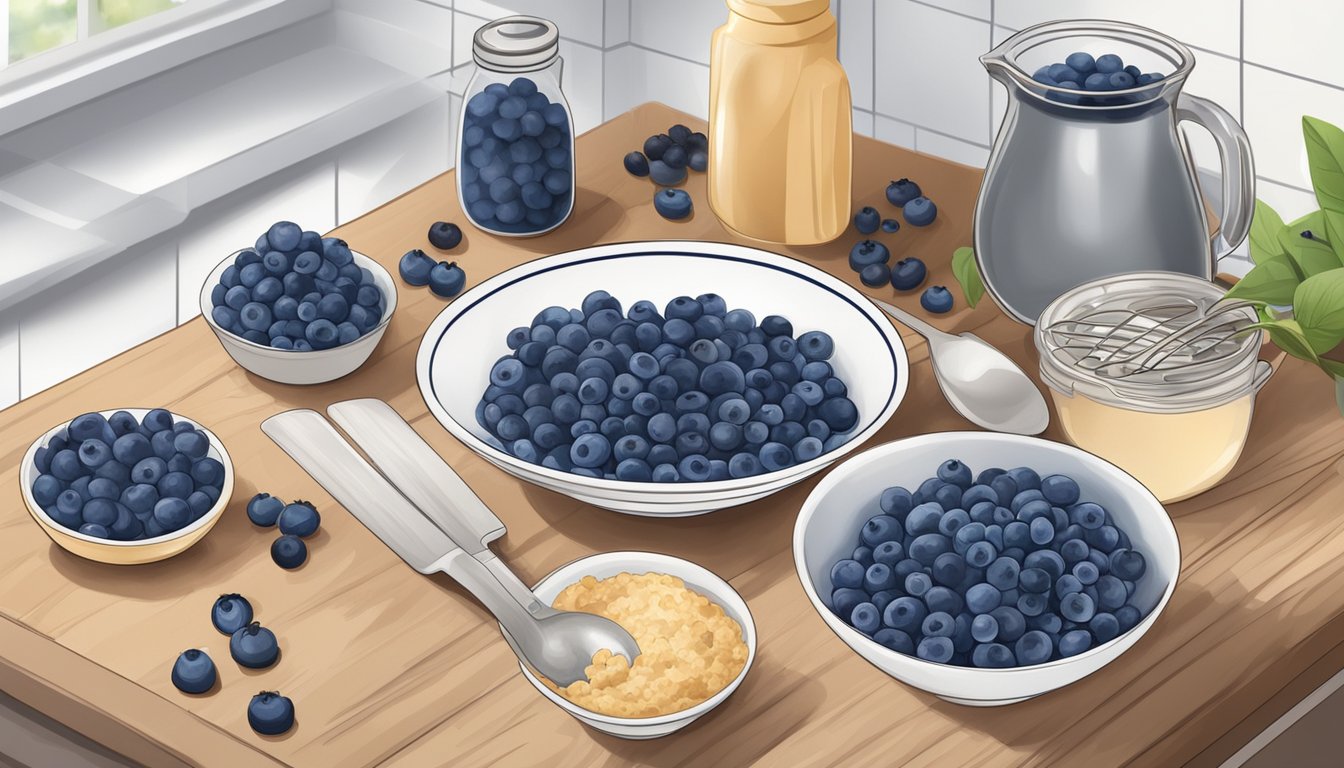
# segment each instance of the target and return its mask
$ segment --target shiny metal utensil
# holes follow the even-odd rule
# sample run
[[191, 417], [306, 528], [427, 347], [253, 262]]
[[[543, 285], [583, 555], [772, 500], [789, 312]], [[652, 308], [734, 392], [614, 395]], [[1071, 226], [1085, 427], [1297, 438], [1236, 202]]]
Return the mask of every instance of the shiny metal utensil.
[[274, 416], [262, 423], [262, 430], [349, 511], [413, 568], [424, 574], [439, 572], [448, 574], [484, 604], [508, 632], [521, 659], [561, 687], [586, 678], [585, 671], [595, 653], [604, 648], [633, 660], [639, 649], [627, 632], [611, 621], [592, 614], [556, 611], [538, 600], [524, 587], [531, 601], [521, 603], [486, 564], [473, 557], [462, 545], [473, 548], [482, 546], [478, 539], [473, 543], [455, 541], [394, 488], [337, 431], [320, 413], [302, 408]]
[[998, 432], [1033, 435], [1044, 431], [1049, 422], [1049, 411], [1043, 395], [1027, 375], [1007, 356], [983, 340], [971, 334], [952, 335], [939, 330], [902, 309], [872, 298], [874, 303], [891, 316], [926, 338], [936, 379], [945, 397], [957, 412], [977, 425]]

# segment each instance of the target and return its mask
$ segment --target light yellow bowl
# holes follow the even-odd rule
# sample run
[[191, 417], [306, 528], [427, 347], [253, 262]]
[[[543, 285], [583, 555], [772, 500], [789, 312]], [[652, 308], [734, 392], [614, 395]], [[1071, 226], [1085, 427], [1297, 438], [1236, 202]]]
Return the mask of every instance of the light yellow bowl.
[[[30, 490], [38, 473], [34, 463], [36, 451], [47, 444], [53, 436], [69, 426], [70, 421], [55, 426], [33, 443], [25, 454], [20, 469], [21, 490], [25, 504], [34, 519], [57, 545], [74, 554], [90, 560], [117, 565], [133, 565], [163, 560], [183, 552], [202, 538], [217, 523], [230, 500], [234, 483], [234, 468], [222, 443], [215, 434], [195, 421], [173, 413], [174, 420], [191, 423], [205, 434], [209, 442], [207, 456], [219, 460], [225, 471], [218, 501], [203, 516], [182, 529], [157, 537], [134, 541], [114, 541], [82, 534], [58, 524], [38, 505]], [[106, 418], [123, 409], [141, 421], [151, 409], [125, 408], [99, 412]]]

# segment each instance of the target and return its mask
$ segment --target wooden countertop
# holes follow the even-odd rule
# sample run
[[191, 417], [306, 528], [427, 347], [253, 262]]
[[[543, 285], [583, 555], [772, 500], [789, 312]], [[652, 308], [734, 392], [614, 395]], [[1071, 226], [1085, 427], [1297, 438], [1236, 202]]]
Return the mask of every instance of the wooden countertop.
[[[1169, 508], [1181, 538], [1184, 565], [1176, 593], [1154, 629], [1118, 661], [1074, 686], [1010, 708], [974, 709], [953, 705], [898, 683], [860, 659], [826, 628], [798, 584], [790, 551], [793, 518], [815, 479], [748, 506], [699, 518], [660, 521], [620, 516], [518, 482], [469, 453], [430, 417], [415, 385], [414, 360], [421, 334], [445, 303], [423, 290], [401, 287], [397, 314], [372, 360], [356, 374], [327, 385], [293, 388], [256, 378], [234, 365], [199, 318], [0, 413], [0, 688], [136, 760], [151, 765], [257, 766], [584, 765], [1009, 765], [1216, 765], [1293, 702], [1288, 698], [1338, 670], [1344, 637], [1344, 427], [1325, 377], [1295, 360], [1287, 360], [1260, 395], [1248, 448], [1232, 476], [1214, 490]], [[278, 411], [362, 396], [382, 397], [408, 418], [510, 528], [495, 550], [528, 581], [592, 551], [649, 547], [696, 561], [731, 581], [751, 605], [761, 638], [757, 663], [744, 684], [724, 705], [680, 734], [648, 742], [624, 741], [588, 730], [539, 695], [523, 678], [492, 620], [447, 578], [418, 576], [341, 508], [259, 431], [259, 422]], [[18, 463], [35, 435], [84, 411], [127, 406], [164, 406], [204, 422], [224, 440], [237, 465], [238, 484], [224, 519], [198, 546], [176, 559], [144, 566], [115, 567], [84, 561], [56, 547], [29, 517], [19, 496]], [[619, 158], [674, 122], [700, 123], [660, 105], [649, 103], [580, 138], [577, 208], [558, 232], [532, 240], [502, 240], [469, 230], [457, 257], [473, 283], [539, 255], [613, 241], [666, 238], [741, 241], [720, 227], [707, 204], [702, 174], [687, 182], [698, 210], [686, 223], [667, 222], [653, 213], [651, 183], [625, 174]], [[931, 283], [954, 287], [948, 263], [954, 247], [967, 244], [980, 171], [859, 137], [855, 138], [855, 204], [888, 208], [881, 194], [889, 178], [915, 177], [941, 208], [936, 225], [882, 236], [897, 256], [916, 253], [931, 265]], [[425, 242], [427, 224], [438, 219], [462, 221], [450, 171], [336, 232], [395, 271], [400, 254]], [[315, 500], [325, 521], [306, 566], [288, 573], [270, 563], [268, 547], [275, 534], [249, 525], [243, 508], [257, 490]], [[282, 644], [280, 664], [260, 672], [240, 670], [207, 619], [215, 595], [234, 591], [246, 594]], [[913, 367], [908, 397], [876, 442], [932, 431], [973, 428], [942, 401], [921, 338], [903, 330]], [[989, 300], [969, 311], [958, 295], [956, 311], [933, 322], [950, 331], [974, 331], [1035, 372], [1029, 329], [1007, 319]], [[277, 689], [295, 699], [299, 724], [282, 738], [259, 737], [246, 726], [245, 705], [261, 689]], [[179, 694], [168, 681], [171, 663], [187, 647], [207, 647], [219, 664], [222, 686], [200, 698]], [[782, 250], [859, 285], [847, 266], [849, 236], [830, 246]], [[918, 296], [871, 291], [917, 312]]]

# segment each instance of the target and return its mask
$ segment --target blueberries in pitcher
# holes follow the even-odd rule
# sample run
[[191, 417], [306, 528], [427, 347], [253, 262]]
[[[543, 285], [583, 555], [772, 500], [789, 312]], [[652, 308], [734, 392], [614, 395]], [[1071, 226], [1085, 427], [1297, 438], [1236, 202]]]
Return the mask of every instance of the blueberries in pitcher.
[[[1158, 82], [1164, 79], [1164, 75], [1157, 73], [1144, 73], [1135, 65], [1127, 65], [1118, 54], [1106, 54], [1095, 57], [1085, 52], [1076, 52], [1067, 57], [1065, 62], [1044, 66], [1034, 72], [1033, 79], [1045, 85], [1074, 90], [1084, 90], [1096, 92], [1124, 91]], [[1152, 97], [1155, 93], [1151, 90], [1146, 92], [1103, 97], [1095, 96], [1075, 96], [1070, 94], [1050, 93], [1047, 97], [1056, 101], [1087, 106], [1111, 106], [1142, 102]]]
[[1096, 70], [1096, 61], [1092, 55], [1085, 52], [1075, 52], [1066, 57], [1065, 64], [1078, 73], [1085, 76], [1092, 73]]
[[878, 228], [880, 224], [881, 218], [877, 210], [871, 207], [865, 207], [856, 213], [853, 220], [855, 228], [862, 234], [870, 234], [875, 232]]
[[923, 283], [927, 275], [927, 267], [922, 260], [916, 257], [908, 257], [898, 261], [894, 266], [891, 273], [891, 284], [896, 290], [907, 291], [915, 289]]
[[921, 306], [927, 311], [937, 314], [945, 313], [951, 310], [954, 302], [951, 294], [944, 286], [931, 286], [925, 290], [920, 299]]
[[[521, 76], [507, 85], [495, 83], [469, 99], [464, 117], [459, 163], [462, 203], [472, 221], [483, 229], [508, 234], [537, 234], [555, 226], [567, 216], [573, 201], [573, 169], [569, 116], [564, 105], [536, 90], [536, 82]], [[633, 173], [638, 169], [626, 166]]]
[[660, 189], [654, 196], [654, 206], [656, 211], [665, 218], [671, 220], [679, 220], [684, 219], [691, 215], [692, 209], [692, 200], [688, 192], [682, 189]]
[[[1140, 623], [1145, 614], [1130, 599], [1144, 574], [1143, 555], [1131, 549], [1097, 550], [1071, 530], [1071, 509], [1084, 507], [1089, 520], [1099, 515], [1105, 526], [1115, 527], [1105, 508], [1075, 496], [1057, 516], [1043, 497], [1044, 512], [1030, 519], [1032, 528], [1048, 529], [1050, 535], [1024, 540], [995, 523], [968, 522], [967, 499], [982, 498], [998, 477], [1032, 479], [1041, 476], [1029, 468], [985, 470], [979, 476], [960, 460], [951, 459], [936, 467], [935, 474], [911, 490], [890, 487], [870, 501], [873, 516], [854, 532], [853, 544], [842, 544], [829, 572], [829, 607], [840, 619], [884, 647], [931, 662], [986, 668], [1005, 668], [1036, 665], [1072, 656], [1117, 638]], [[1099, 569], [1096, 561], [1119, 564], [1124, 576], [1097, 576], [1095, 589], [1084, 584], [1077, 572], [1092, 580]], [[1047, 474], [1053, 494], [1061, 485], [1078, 484], [1070, 477]], [[1074, 573], [1064, 573], [1065, 558], [1072, 558]], [[1023, 514], [1008, 526], [1024, 526], [1026, 502]]]

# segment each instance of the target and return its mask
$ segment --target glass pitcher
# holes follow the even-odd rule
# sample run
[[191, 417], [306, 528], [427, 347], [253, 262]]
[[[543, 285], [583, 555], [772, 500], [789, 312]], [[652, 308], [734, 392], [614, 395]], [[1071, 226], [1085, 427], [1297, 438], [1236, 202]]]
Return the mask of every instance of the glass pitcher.
[[[1233, 250], [1248, 234], [1254, 203], [1254, 171], [1248, 138], [1236, 120], [1216, 103], [1180, 92], [1195, 63], [1191, 50], [1173, 39], [1141, 27], [1106, 21], [1046, 22], [1020, 32], [980, 59], [992, 77], [1007, 87], [1008, 109], [988, 163], [975, 214], [973, 246], [987, 290], [1010, 316], [1030, 325], [1055, 297], [1078, 285], [1117, 273], [1157, 270], [1179, 272], [1211, 280], [1217, 259]], [[1114, 53], [1146, 73], [1159, 73], [1163, 78], [1122, 90], [1096, 92], [1052, 85], [1033, 78], [1040, 68], [1061, 61], [1073, 52]], [[1219, 231], [1213, 234], [1188, 147], [1177, 125], [1184, 120], [1201, 125], [1214, 136], [1222, 159], [1223, 210], [1218, 214]]]

